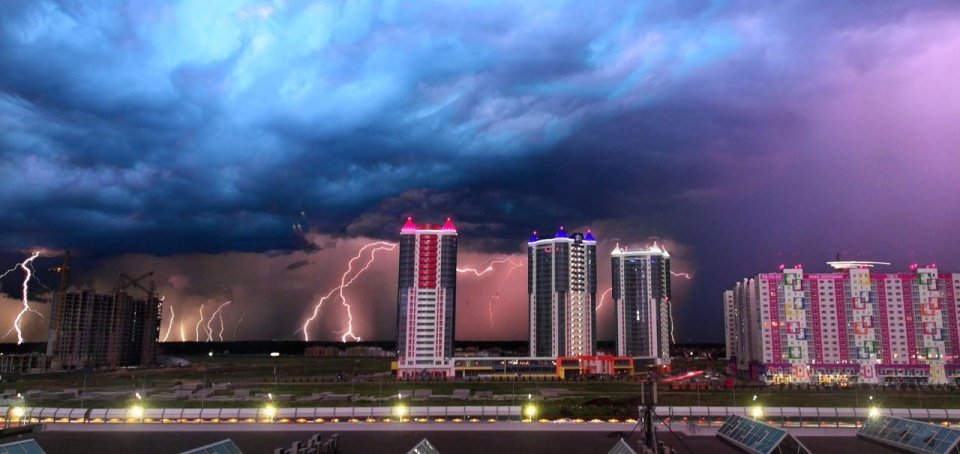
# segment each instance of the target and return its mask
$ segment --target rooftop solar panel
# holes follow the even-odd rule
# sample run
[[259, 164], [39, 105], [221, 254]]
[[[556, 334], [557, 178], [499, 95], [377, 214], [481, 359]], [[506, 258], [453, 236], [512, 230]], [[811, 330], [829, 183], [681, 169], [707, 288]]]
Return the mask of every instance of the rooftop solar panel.
[[[718, 430], [717, 436], [752, 454], [769, 454], [779, 447], [782, 452], [810, 453], [805, 447], [785, 430], [745, 417], [737, 415], [731, 415]], [[790, 448], [785, 450], [781, 448]]]
[[411, 449], [407, 454], [439, 454], [439, 451], [426, 439], [424, 439]]
[[616, 445], [607, 453], [610, 454], [636, 454], [638, 453], [629, 446], [624, 439], [620, 439]]
[[0, 444], [0, 454], [45, 454], [45, 452], [33, 439], [29, 439], [11, 443]]
[[231, 439], [226, 439], [219, 442], [187, 451], [182, 452], [181, 454], [242, 454], [242, 452], [234, 443]]
[[864, 424], [858, 432], [858, 436], [920, 454], [960, 454], [960, 450], [957, 445], [960, 440], [960, 430], [892, 416], [878, 416], [867, 419]]

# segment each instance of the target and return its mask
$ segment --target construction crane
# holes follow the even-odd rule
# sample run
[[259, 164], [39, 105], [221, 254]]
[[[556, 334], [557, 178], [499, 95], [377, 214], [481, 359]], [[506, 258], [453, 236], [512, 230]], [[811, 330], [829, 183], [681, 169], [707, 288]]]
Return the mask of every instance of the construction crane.
[[153, 275], [154, 271], [150, 271], [136, 278], [132, 278], [124, 273], [121, 273], [117, 284], [113, 292], [125, 292], [127, 288], [132, 286], [140, 289], [146, 293], [149, 298], [154, 298], [156, 293], [156, 287], [155, 282], [151, 280], [146, 288], [140, 284], [141, 281]]
[[50, 267], [49, 270], [59, 273], [61, 278], [60, 283], [59, 290], [59, 294], [61, 298], [65, 293], [67, 288], [68, 278], [70, 267], [70, 251], [66, 250], [63, 264], [58, 267]]

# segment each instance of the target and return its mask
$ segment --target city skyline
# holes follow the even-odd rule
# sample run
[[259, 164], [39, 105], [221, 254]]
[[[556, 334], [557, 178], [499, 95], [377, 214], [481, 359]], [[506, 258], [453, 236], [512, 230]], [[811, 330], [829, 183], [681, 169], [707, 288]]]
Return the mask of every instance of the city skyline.
[[[351, 263], [371, 266], [369, 275], [352, 282], [344, 294], [362, 304], [355, 328], [358, 337], [392, 339], [396, 297], [382, 290], [396, 284], [397, 250], [361, 249], [372, 242], [393, 242], [404, 218], [455, 220], [459, 236], [458, 267], [478, 270], [458, 275], [457, 338], [525, 338], [524, 243], [534, 228], [561, 226], [598, 235], [598, 337], [614, 338], [608, 255], [616, 243], [641, 247], [657, 241], [671, 252], [671, 269], [693, 277], [673, 280], [675, 335], [677, 342], [720, 342], [724, 335], [718, 296], [741, 278], [784, 265], [818, 271], [834, 258], [889, 261], [891, 270], [935, 262], [944, 270], [960, 270], [959, 180], [952, 174], [960, 165], [960, 93], [950, 89], [960, 68], [960, 6], [948, 3], [729, 2], [397, 3], [281, 1], [70, 3], [37, 0], [0, 2], [0, 210], [0, 272], [44, 250], [35, 263], [39, 280], [29, 300], [42, 314], [49, 308], [39, 300], [60, 282], [47, 268], [58, 265], [66, 248], [74, 254], [70, 283], [78, 288], [112, 289], [118, 275], [155, 271], [158, 289], [166, 298], [162, 339], [203, 337], [343, 339], [347, 332], [335, 290]], [[17, 341], [10, 322], [22, 311], [19, 267], [0, 281], [0, 342]], [[43, 340], [46, 321], [25, 311], [26, 340]]]

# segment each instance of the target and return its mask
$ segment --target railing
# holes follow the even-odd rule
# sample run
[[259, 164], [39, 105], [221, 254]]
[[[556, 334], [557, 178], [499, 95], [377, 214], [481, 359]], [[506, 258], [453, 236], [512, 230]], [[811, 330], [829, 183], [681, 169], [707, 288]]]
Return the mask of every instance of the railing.
[[395, 421], [432, 422], [477, 422], [518, 421], [522, 419], [521, 406], [408, 406], [382, 407], [324, 407], [278, 408], [266, 405], [259, 408], [160, 408], [90, 409], [35, 407], [0, 407], [0, 424], [6, 426], [33, 423], [253, 423], [271, 422], [294, 423], [357, 422], [391, 422]]
[[760, 419], [768, 424], [780, 427], [844, 428], [859, 428], [870, 415], [872, 410], [876, 414], [916, 420], [951, 427], [960, 427], [960, 409], [913, 409], [879, 408], [823, 407], [657, 407], [656, 412], [665, 423], [672, 425], [720, 426], [730, 414]]

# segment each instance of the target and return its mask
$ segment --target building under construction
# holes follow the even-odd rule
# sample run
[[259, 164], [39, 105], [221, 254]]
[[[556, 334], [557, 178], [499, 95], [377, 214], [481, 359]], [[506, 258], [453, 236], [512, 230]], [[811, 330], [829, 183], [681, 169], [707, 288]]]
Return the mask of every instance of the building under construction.
[[[162, 309], [162, 302], [156, 295], [153, 283], [145, 287], [139, 283], [153, 273], [148, 273], [134, 280], [122, 274], [119, 283], [112, 293], [104, 294], [88, 290], [67, 292], [65, 278], [69, 263], [67, 259], [61, 272], [63, 277], [60, 290], [54, 299], [51, 311], [49, 333], [47, 343], [47, 352], [51, 370], [67, 370], [109, 368], [150, 365], [155, 364]], [[144, 297], [136, 298], [126, 290], [134, 286], [144, 293]]]

